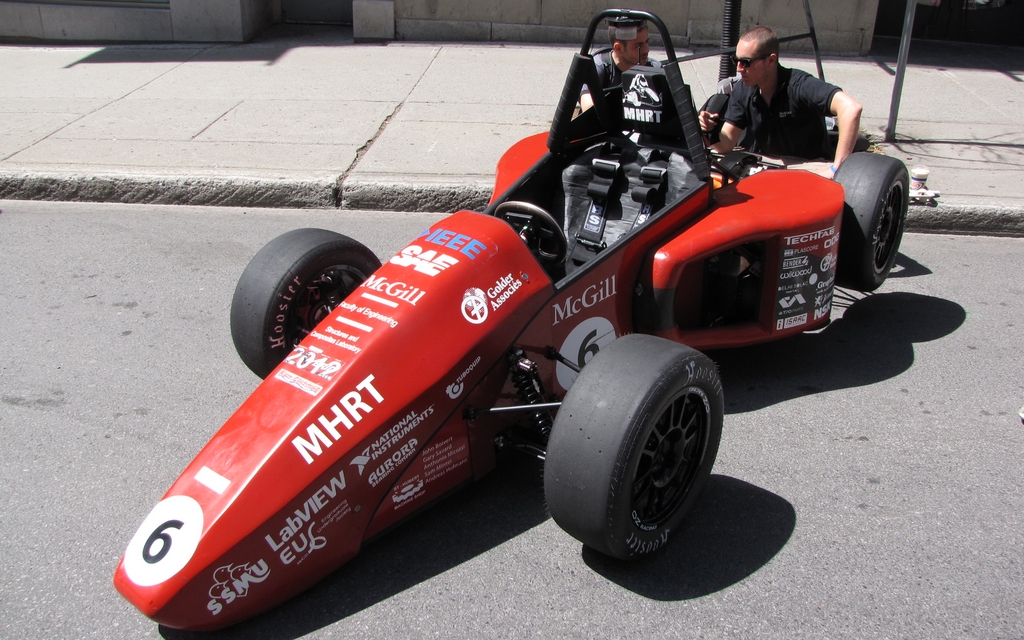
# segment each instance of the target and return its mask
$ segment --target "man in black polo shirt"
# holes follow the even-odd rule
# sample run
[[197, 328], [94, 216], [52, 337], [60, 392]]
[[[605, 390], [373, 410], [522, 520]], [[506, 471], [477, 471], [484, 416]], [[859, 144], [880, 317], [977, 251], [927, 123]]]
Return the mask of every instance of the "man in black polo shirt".
[[[719, 142], [712, 145], [715, 150], [724, 153], [732, 150], [748, 128], [752, 135], [749, 151], [769, 156], [831, 162], [822, 173], [831, 176], [853, 150], [859, 128], [862, 107], [857, 101], [837, 87], [822, 81], [802, 71], [783, 67], [778, 62], [779, 43], [776, 34], [766, 27], [759, 26], [745, 33], [737, 44], [735, 58], [742, 82], [735, 85], [725, 114]], [[834, 156], [830, 148], [824, 118], [828, 115], [836, 116], [838, 122], [839, 140]], [[699, 115], [702, 130], [709, 131], [715, 127], [714, 115], [703, 110]]]

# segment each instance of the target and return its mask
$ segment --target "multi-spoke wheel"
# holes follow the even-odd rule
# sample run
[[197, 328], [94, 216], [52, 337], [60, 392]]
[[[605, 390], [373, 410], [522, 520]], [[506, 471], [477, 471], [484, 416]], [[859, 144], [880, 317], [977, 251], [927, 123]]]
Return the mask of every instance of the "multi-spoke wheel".
[[692, 349], [657, 337], [636, 334], [617, 339], [598, 353], [583, 369], [564, 398], [551, 432], [545, 465], [545, 494], [552, 517], [565, 530], [591, 548], [623, 560], [652, 552], [662, 547], [695, 504], [709, 476], [717, 454], [723, 422], [723, 396], [715, 365], [704, 355]]
[[845, 207], [840, 235], [839, 258], [837, 270], [837, 282], [842, 286], [862, 291], [872, 291], [884, 282], [894, 264], [903, 232], [909, 200], [908, 186], [909, 178], [905, 165], [898, 159], [870, 153], [856, 153], [847, 158], [836, 174], [836, 179], [845, 189]]
[[253, 258], [240, 277], [233, 297], [230, 316], [232, 337], [238, 354], [248, 367], [261, 378], [265, 378], [301, 340], [305, 338], [338, 304], [380, 266], [380, 262], [370, 250], [359, 242], [338, 233], [320, 229], [299, 229], [285, 233], [265, 245]]

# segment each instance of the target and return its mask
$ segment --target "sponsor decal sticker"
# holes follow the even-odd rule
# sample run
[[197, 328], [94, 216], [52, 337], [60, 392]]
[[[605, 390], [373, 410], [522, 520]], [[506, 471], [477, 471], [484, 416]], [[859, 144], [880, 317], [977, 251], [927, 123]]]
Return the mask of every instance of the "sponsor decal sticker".
[[461, 311], [464, 318], [472, 324], [481, 324], [488, 318], [488, 308], [487, 299], [483, 291], [478, 288], [470, 288], [464, 293], [461, 305]]
[[502, 306], [512, 295], [522, 287], [523, 282], [510, 273], [496, 281], [494, 286], [487, 290], [487, 295], [491, 302], [491, 309], [496, 310]]
[[461, 395], [464, 390], [464, 380], [475, 368], [480, 362], [481, 358], [478, 356], [461, 375], [457, 378], [455, 382], [449, 385], [446, 389], [448, 396], [452, 399], [456, 399]]
[[409, 438], [411, 439], [389, 457], [385, 459], [381, 465], [369, 475], [368, 481], [371, 486], [375, 487], [405, 462], [410, 459], [415, 452], [419, 442], [414, 438]]
[[804, 313], [799, 315], [794, 316], [777, 320], [777, 330], [787, 329], [803, 325], [807, 323], [808, 314]]
[[271, 570], [265, 560], [261, 559], [257, 562], [240, 565], [229, 564], [216, 569], [213, 574], [214, 585], [210, 589], [208, 593], [211, 599], [207, 605], [208, 610], [215, 616], [223, 610], [224, 606], [230, 604], [240, 597], [246, 597], [252, 584], [261, 583], [268, 577]]
[[411, 503], [413, 499], [424, 493], [424, 481], [418, 474], [405, 481], [391, 497], [393, 503], [400, 507]]
[[783, 270], [789, 270], [804, 267], [809, 264], [809, 257], [805, 255], [786, 259], [783, 260]]
[[342, 367], [344, 363], [336, 359], [324, 355], [323, 350], [316, 347], [305, 347], [299, 344], [283, 361], [301, 371], [305, 371], [329, 381]]
[[458, 258], [433, 250], [425, 250], [417, 245], [409, 245], [403, 249], [401, 253], [391, 258], [389, 263], [404, 267], [411, 267], [416, 271], [432, 277], [458, 263]]
[[469, 236], [445, 229], [437, 229], [433, 231], [429, 230], [420, 235], [424, 242], [428, 242], [458, 251], [473, 260], [481, 253], [488, 250], [488, 246], [484, 243]]
[[371, 462], [376, 460], [400, 442], [414, 429], [434, 413], [434, 404], [421, 412], [411, 411], [404, 417], [363, 450], [361, 454], [353, 458], [350, 464], [357, 466], [358, 474], [362, 476], [364, 467]]
[[[300, 563], [309, 554], [327, 545], [326, 537], [316, 535], [314, 529], [317, 522], [313, 518], [347, 487], [343, 469], [339, 474], [311, 495], [300, 508], [294, 510], [294, 515], [286, 516], [285, 521], [276, 538], [273, 534], [266, 534], [265, 539], [273, 552], [278, 553], [282, 563], [286, 565], [298, 559]], [[347, 501], [343, 504], [347, 509]]]
[[[388, 298], [399, 301], [415, 306], [424, 296], [425, 292], [419, 288], [408, 285], [403, 282], [390, 282], [386, 276], [378, 276], [370, 275], [361, 287], [379, 293]], [[361, 296], [382, 303], [393, 308], [397, 308], [397, 303], [384, 300], [380, 297], [364, 292]]]
[[320, 385], [312, 382], [290, 371], [282, 369], [276, 372], [274, 378], [292, 386], [310, 395], [315, 396], [319, 394], [324, 388]]
[[835, 226], [806, 234], [785, 237], [784, 241], [787, 246], [801, 245], [816, 241], [825, 238], [831, 238], [835, 233]]

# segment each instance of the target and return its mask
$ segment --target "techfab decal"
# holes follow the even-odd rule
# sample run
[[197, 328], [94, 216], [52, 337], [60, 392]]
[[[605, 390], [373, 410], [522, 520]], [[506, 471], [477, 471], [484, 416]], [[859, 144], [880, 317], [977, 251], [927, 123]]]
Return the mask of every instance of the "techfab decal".
[[[587, 363], [604, 347], [611, 343], [616, 338], [614, 327], [610, 321], [602, 317], [592, 317], [583, 321], [573, 329], [565, 339], [559, 350], [561, 355], [581, 368]], [[556, 365], [556, 378], [559, 384], [563, 389], [568, 390], [575, 380], [578, 373], [559, 361]]]
[[331, 446], [343, 436], [336, 427], [343, 424], [349, 430], [374, 408], [366, 400], [373, 400], [378, 407], [385, 399], [373, 385], [374, 376], [370, 375], [357, 384], [355, 389], [347, 393], [335, 404], [330, 407], [331, 416], [325, 413], [318, 418], [319, 427], [315, 422], [307, 428], [308, 440], [299, 435], [291, 441], [307, 464], [312, 464], [314, 458], [322, 455], [324, 449]]
[[[391, 282], [384, 276], [378, 276], [370, 275], [362, 285], [363, 288], [382, 294], [389, 298], [415, 306], [426, 293], [422, 290], [402, 282]], [[395, 308], [399, 304], [364, 292], [361, 296]]]
[[805, 234], [793, 236], [788, 236], [784, 238], [784, 242], [788, 246], [802, 245], [819, 240], [823, 238], [831, 238], [835, 233], [835, 226], [829, 228]]
[[[338, 306], [346, 310], [386, 324], [392, 328], [396, 328], [398, 324], [397, 320], [389, 316], [379, 312], [366, 306], [361, 306], [345, 301]], [[341, 317], [336, 319], [350, 325], [365, 331], [372, 331], [372, 327], [352, 323], [349, 319]]]
[[657, 123], [662, 122], [662, 111], [657, 108], [662, 106], [662, 97], [649, 86], [646, 76], [637, 74], [633, 79], [629, 87], [623, 95], [623, 118], [640, 122]]
[[480, 362], [481, 358], [478, 356], [461, 375], [457, 378], [455, 382], [449, 385], [446, 389], [447, 395], [452, 399], [456, 399], [461, 395], [464, 390], [464, 386], [463, 382], [467, 376], [471, 373]]
[[482, 324], [488, 318], [488, 306], [484, 291], [478, 288], [470, 288], [464, 292], [463, 298], [461, 304], [461, 311], [464, 318], [472, 324]]
[[145, 519], [127, 546], [124, 557], [124, 567], [127, 577], [138, 586], [147, 587], [162, 583], [177, 574], [191, 559], [198, 545], [204, 525], [204, 515], [201, 507], [196, 500], [188, 496], [176, 495], [167, 498], [158, 503]]
[[560, 322], [573, 316], [580, 312], [616, 295], [616, 276], [612, 276], [596, 284], [592, 285], [586, 288], [579, 297], [568, 296], [562, 303], [553, 305], [554, 319], [552, 326], [556, 325]]
[[411, 438], [410, 440], [388, 458], [373, 472], [368, 476], [368, 481], [371, 486], [375, 487], [382, 481], [388, 477], [395, 469], [399, 467], [411, 457], [415, 453], [418, 442], [415, 438]]
[[247, 596], [251, 585], [255, 583], [262, 583], [269, 575], [271, 571], [265, 560], [261, 559], [257, 562], [241, 565], [234, 565], [230, 564], [216, 569], [213, 574], [214, 585], [210, 589], [208, 593], [210, 599], [207, 605], [208, 610], [215, 616], [221, 612], [225, 605], [229, 605], [238, 598]]
[[484, 251], [488, 250], [488, 246], [484, 243], [469, 236], [445, 229], [437, 229], [431, 232], [430, 229], [419, 236], [423, 242], [428, 242], [458, 251], [473, 260]]
[[314, 528], [317, 523], [313, 517], [330, 504], [335, 497], [347, 487], [343, 469], [336, 477], [332, 477], [329, 482], [316, 491], [304, 502], [302, 507], [294, 510], [294, 515], [286, 517], [282, 527], [275, 538], [273, 534], [266, 534], [265, 539], [273, 552], [278, 553], [282, 563], [288, 565], [297, 559], [301, 562], [310, 553], [327, 545], [326, 537], [315, 535]]
[[494, 286], [487, 290], [487, 295], [491, 302], [491, 309], [496, 310], [502, 306], [523, 284], [522, 280], [513, 276], [511, 272], [497, 281]]
[[401, 253], [391, 258], [389, 262], [398, 266], [411, 267], [418, 272], [433, 277], [459, 262], [458, 258], [432, 250], [425, 250], [417, 245], [409, 245], [403, 249]]
[[315, 347], [306, 347], [299, 345], [284, 359], [285, 363], [290, 365], [301, 371], [307, 371], [314, 375], [329, 381], [342, 367], [344, 363], [336, 359], [324, 355], [323, 350]]
[[421, 412], [411, 411], [403, 418], [362, 451], [361, 455], [355, 456], [349, 464], [357, 466], [358, 473], [361, 477], [365, 466], [389, 451], [425, 420], [434, 413], [434, 404]]

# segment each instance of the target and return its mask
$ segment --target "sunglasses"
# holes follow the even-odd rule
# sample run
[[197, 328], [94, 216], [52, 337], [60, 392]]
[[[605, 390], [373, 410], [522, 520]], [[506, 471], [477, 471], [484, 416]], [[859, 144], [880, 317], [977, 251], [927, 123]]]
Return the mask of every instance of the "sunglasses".
[[760, 60], [767, 58], [769, 54], [753, 58], [740, 58], [733, 54], [729, 56], [733, 63], [743, 67], [748, 68], [754, 63]]

